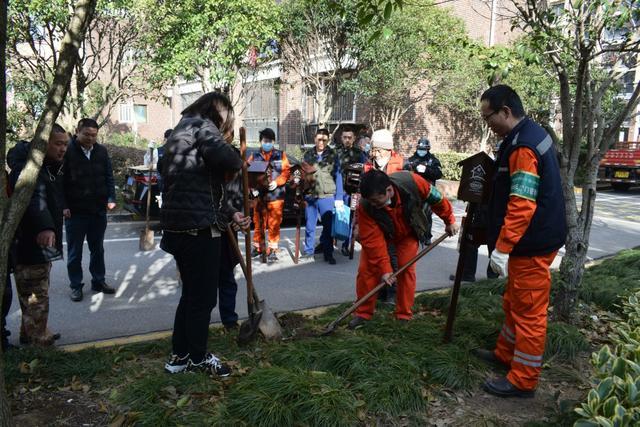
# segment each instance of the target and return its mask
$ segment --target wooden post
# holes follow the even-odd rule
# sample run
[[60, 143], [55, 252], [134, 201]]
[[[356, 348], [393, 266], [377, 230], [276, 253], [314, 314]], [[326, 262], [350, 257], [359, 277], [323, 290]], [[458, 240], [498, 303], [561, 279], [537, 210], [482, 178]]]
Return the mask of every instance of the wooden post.
[[451, 297], [449, 306], [444, 338], [444, 342], [450, 342], [453, 335], [453, 326], [455, 319], [466, 254], [471, 244], [477, 245], [487, 243], [478, 239], [472, 229], [472, 223], [479, 204], [487, 204], [491, 193], [494, 162], [486, 153], [480, 152], [458, 163], [463, 169], [457, 196], [458, 199], [468, 202], [466, 216], [462, 221], [459, 255]]
[[449, 306], [444, 338], [444, 342], [450, 342], [453, 334], [453, 326], [455, 319], [460, 288], [465, 265], [465, 263], [467, 252], [471, 243], [469, 236], [470, 232], [470, 224], [476, 210], [476, 203], [470, 203], [467, 205], [466, 216], [462, 221], [459, 256], [456, 269], [454, 283]]

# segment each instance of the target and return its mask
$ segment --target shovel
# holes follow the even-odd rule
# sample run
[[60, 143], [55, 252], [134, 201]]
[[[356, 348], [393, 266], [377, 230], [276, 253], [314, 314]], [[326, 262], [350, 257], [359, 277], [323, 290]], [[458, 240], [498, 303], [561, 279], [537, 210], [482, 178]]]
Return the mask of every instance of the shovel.
[[254, 287], [245, 262], [231, 226], [229, 226], [227, 230], [228, 237], [239, 261], [243, 273], [247, 282], [247, 291], [250, 292], [251, 298], [248, 297], [249, 309], [249, 319], [242, 323], [238, 336], [238, 340], [239, 344], [246, 344], [254, 339], [258, 329], [266, 339], [280, 339], [282, 335], [280, 324], [275, 316], [264, 300], [260, 300]]
[[[281, 329], [277, 320], [269, 308], [264, 301], [260, 301], [253, 285], [252, 276], [251, 253], [251, 241], [250, 230], [246, 230], [245, 239], [246, 258], [243, 257], [232, 229], [228, 227], [227, 231], [232, 246], [237, 255], [247, 283], [247, 299], [249, 318], [242, 323], [238, 335], [238, 344], [246, 344], [254, 339], [259, 330], [268, 339], [280, 339], [282, 335]], [[244, 216], [250, 216], [249, 199], [249, 183], [246, 159], [246, 131], [244, 127], [240, 127], [240, 133], [241, 155], [243, 160], [242, 175], [243, 182]]]
[[146, 220], [145, 229], [140, 231], [139, 248], [140, 251], [150, 251], [155, 248], [154, 233], [150, 228], [150, 211], [151, 199], [152, 187], [153, 157], [153, 147], [150, 147], [150, 157], [148, 179], [147, 201], [146, 204]]
[[[368, 300], [382, 288], [387, 285], [386, 282], [382, 281], [375, 287], [345, 311], [337, 318], [327, 326], [320, 336], [326, 336], [334, 332], [338, 325], [348, 316]], [[395, 278], [415, 263], [449, 236], [446, 233], [442, 235], [431, 244], [422, 250], [413, 258], [391, 275], [390, 279]]]

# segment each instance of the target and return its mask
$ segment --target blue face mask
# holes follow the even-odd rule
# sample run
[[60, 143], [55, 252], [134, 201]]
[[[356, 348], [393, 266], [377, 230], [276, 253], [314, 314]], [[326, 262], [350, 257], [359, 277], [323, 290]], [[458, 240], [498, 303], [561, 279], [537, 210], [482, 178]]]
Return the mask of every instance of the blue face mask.
[[273, 148], [273, 143], [262, 143], [262, 147], [263, 151], [268, 152], [270, 152]]
[[371, 149], [371, 144], [365, 144], [364, 147], [364, 151], [365, 153], [369, 153]]
[[426, 150], [417, 150], [416, 152], [419, 157], [425, 157], [427, 155], [428, 151]]

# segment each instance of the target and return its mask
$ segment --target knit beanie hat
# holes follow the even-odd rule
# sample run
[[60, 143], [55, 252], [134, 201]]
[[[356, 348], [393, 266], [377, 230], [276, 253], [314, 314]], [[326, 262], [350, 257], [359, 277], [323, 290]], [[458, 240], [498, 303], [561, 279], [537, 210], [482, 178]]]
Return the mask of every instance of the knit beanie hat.
[[373, 132], [371, 139], [371, 143], [373, 148], [379, 148], [389, 150], [393, 150], [393, 138], [392, 134], [389, 130], [385, 129], [381, 129]]

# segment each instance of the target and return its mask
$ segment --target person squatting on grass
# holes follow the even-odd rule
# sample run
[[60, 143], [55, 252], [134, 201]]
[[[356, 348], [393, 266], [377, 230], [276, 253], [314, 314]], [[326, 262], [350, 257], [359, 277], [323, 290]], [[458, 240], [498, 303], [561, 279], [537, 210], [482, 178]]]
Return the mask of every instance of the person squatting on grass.
[[176, 311], [172, 340], [173, 355], [165, 365], [166, 372], [200, 371], [221, 376], [228, 376], [231, 370], [213, 354], [207, 351], [208, 334], [211, 312], [216, 305], [218, 289], [221, 278], [221, 266], [222, 252], [229, 250], [221, 238], [230, 223], [237, 230], [250, 227], [250, 219], [234, 209], [225, 184], [233, 180], [242, 166], [241, 154], [231, 144], [233, 137], [234, 111], [229, 99], [221, 93], [212, 92], [203, 95], [182, 112], [183, 116], [166, 143], [164, 157], [161, 163], [161, 173], [164, 179], [163, 203], [160, 212], [160, 225], [163, 231], [161, 248], [174, 256], [182, 279], [182, 294]]
[[[390, 286], [397, 281], [391, 279], [392, 273], [416, 256], [418, 252], [419, 242], [427, 238], [427, 221], [423, 208], [424, 202], [428, 203], [445, 224], [445, 232], [451, 236], [456, 234], [458, 230], [451, 204], [435, 187], [415, 173], [402, 171], [388, 175], [378, 170], [371, 170], [363, 175], [360, 185], [362, 199], [357, 209], [360, 241], [362, 248], [356, 282], [357, 299], [361, 298], [383, 280]], [[414, 302], [416, 283], [416, 268], [414, 264], [398, 276], [395, 318], [401, 321], [409, 321], [412, 317], [411, 308]], [[374, 314], [376, 294], [357, 309], [353, 318], [349, 324], [349, 329], [356, 329], [364, 325]]]
[[[44, 161], [37, 177], [35, 189], [15, 235], [15, 268], [14, 272], [17, 292], [22, 314], [19, 340], [21, 344], [31, 344], [39, 346], [51, 346], [61, 335], [50, 332], [47, 327], [49, 308], [49, 297], [50, 275], [52, 262], [63, 258], [62, 237], [64, 198], [63, 181], [63, 161], [69, 140], [67, 133], [60, 125], [54, 124], [47, 144]], [[28, 160], [30, 144], [26, 142], [20, 142], [8, 152], [8, 163], [11, 169], [10, 186], [14, 189], [20, 174]]]
[[493, 179], [493, 191], [489, 204], [488, 225], [488, 246], [491, 254], [490, 263], [495, 272], [509, 277], [502, 300], [505, 320], [494, 351], [479, 349], [475, 352], [480, 359], [508, 366], [508, 376], [487, 380], [483, 387], [488, 393], [503, 397], [533, 397], [542, 367], [546, 333], [551, 278], [549, 268], [559, 250], [564, 244], [567, 232], [563, 197], [557, 153], [549, 134], [525, 115], [521, 100], [513, 89], [505, 85], [497, 85], [485, 91], [481, 97], [481, 115], [492, 131], [503, 139], [497, 153], [497, 171]]

